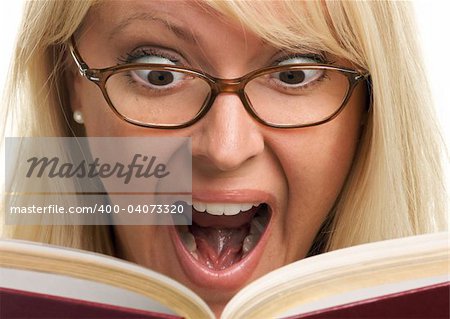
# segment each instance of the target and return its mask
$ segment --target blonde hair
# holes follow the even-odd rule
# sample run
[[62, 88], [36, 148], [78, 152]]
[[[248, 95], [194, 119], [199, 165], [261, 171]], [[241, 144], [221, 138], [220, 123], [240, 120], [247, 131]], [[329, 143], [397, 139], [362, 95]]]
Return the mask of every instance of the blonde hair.
[[[289, 50], [318, 50], [347, 59], [357, 68], [368, 70], [371, 76], [372, 107], [352, 169], [334, 207], [317, 238], [315, 244], [321, 251], [335, 249], [371, 241], [445, 230], [447, 226], [446, 193], [442, 177], [443, 143], [438, 131], [418, 46], [411, 5], [405, 2], [383, 1], [262, 1], [257, 3], [248, 1], [222, 1], [206, 0], [198, 1], [205, 9], [221, 17], [231, 17], [272, 45]], [[79, 27], [90, 8], [96, 1], [67, 1], [35, 1], [28, 2], [16, 51], [9, 89], [9, 120], [19, 121], [17, 133], [27, 136], [67, 136], [72, 134], [64, 109], [69, 108], [63, 80], [67, 40]], [[108, 253], [114, 249], [105, 226], [6, 226], [3, 232], [8, 236], [59, 244]]]

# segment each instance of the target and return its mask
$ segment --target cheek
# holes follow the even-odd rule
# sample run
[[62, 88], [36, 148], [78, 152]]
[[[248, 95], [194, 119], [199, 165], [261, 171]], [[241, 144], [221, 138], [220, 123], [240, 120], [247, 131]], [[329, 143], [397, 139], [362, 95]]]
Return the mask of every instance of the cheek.
[[289, 184], [289, 197], [291, 206], [297, 208], [291, 211], [299, 212], [303, 215], [301, 219], [305, 222], [312, 221], [319, 225], [331, 209], [344, 184], [353, 162], [359, 139], [361, 127], [361, 118], [364, 102], [364, 94], [359, 90], [355, 94], [351, 102], [337, 118], [325, 124], [314, 127], [301, 129], [285, 138], [282, 142], [277, 143], [279, 156]]
[[331, 202], [333, 202], [341, 189], [352, 163], [353, 156], [356, 148], [357, 133], [356, 130], [350, 130], [344, 126], [335, 125], [324, 129], [322, 134], [316, 134], [313, 142], [306, 141], [303, 145], [299, 145], [302, 154], [292, 159], [292, 166], [297, 167], [293, 176], [297, 176], [293, 189], [296, 189], [298, 194], [302, 194], [305, 203], [315, 204], [327, 206], [323, 208], [330, 208]]
[[81, 92], [79, 94], [84, 121], [87, 136], [119, 136], [132, 135], [134, 131], [140, 128], [128, 124], [117, 116], [109, 106], [102, 94], [100, 89], [92, 82], [82, 79], [82, 83], [79, 83], [77, 92]]

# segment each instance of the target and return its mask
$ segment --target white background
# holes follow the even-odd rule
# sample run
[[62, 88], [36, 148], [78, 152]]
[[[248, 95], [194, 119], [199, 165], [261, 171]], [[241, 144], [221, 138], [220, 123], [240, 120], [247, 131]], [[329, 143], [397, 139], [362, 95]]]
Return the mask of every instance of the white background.
[[[428, 75], [431, 85], [433, 95], [442, 131], [448, 147], [450, 146], [450, 62], [449, 58], [450, 50], [450, 1], [444, 0], [414, 0], [417, 18]], [[4, 88], [4, 83], [16, 34], [17, 27], [21, 16], [22, 0], [12, 0], [6, 1], [0, 0], [0, 88]], [[450, 191], [450, 167], [447, 162], [447, 182], [448, 188]]]

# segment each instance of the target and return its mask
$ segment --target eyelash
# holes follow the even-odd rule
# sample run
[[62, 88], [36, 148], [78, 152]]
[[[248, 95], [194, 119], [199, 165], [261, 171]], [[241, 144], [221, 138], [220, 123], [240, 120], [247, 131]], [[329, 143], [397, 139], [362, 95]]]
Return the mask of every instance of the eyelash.
[[321, 52], [320, 54], [291, 54], [285, 55], [281, 57], [274, 61], [274, 65], [278, 64], [286, 60], [298, 58], [304, 58], [313, 60], [317, 63], [324, 64], [331, 64], [335, 62], [332, 62], [327, 59], [325, 54]]
[[117, 58], [119, 66], [121, 64], [127, 64], [134, 63], [134, 61], [140, 58], [147, 56], [154, 56], [162, 58], [167, 59], [176, 64], [180, 62], [180, 59], [177, 58], [171, 55], [164, 51], [160, 50], [156, 48], [140, 48], [140, 49], [129, 52]]
[[[147, 56], [154, 56], [162, 58], [167, 59], [176, 64], [180, 64], [180, 60], [174, 56], [169, 54], [165, 51], [160, 50], [156, 48], [141, 48], [129, 52], [124, 55], [117, 58], [118, 62], [118, 65], [125, 64], [129, 64], [140, 58]], [[276, 65], [288, 59], [303, 58], [311, 59], [321, 64], [326, 64], [331, 65], [335, 63], [335, 62], [328, 60], [325, 54], [322, 52], [318, 54], [293, 54], [285, 55], [279, 58], [274, 61], [273, 65]]]

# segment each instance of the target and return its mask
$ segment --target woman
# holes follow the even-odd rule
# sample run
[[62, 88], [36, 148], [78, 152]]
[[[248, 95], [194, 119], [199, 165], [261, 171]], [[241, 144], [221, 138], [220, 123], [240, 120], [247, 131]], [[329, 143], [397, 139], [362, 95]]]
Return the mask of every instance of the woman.
[[[48, 242], [112, 254], [166, 274], [193, 289], [218, 313], [235, 292], [249, 282], [276, 268], [313, 254], [366, 242], [443, 230], [446, 226], [444, 187], [441, 178], [441, 146], [418, 53], [411, 10], [406, 2], [329, 2], [153, 1], [49, 1], [28, 3], [16, 53], [8, 112], [21, 112], [17, 134], [24, 136], [188, 136], [192, 138], [193, 226], [175, 231], [165, 226], [75, 226], [4, 226], [5, 236]], [[118, 66], [101, 73], [92, 70]], [[26, 93], [20, 101], [18, 91]]]

